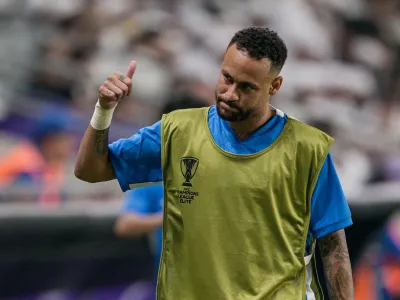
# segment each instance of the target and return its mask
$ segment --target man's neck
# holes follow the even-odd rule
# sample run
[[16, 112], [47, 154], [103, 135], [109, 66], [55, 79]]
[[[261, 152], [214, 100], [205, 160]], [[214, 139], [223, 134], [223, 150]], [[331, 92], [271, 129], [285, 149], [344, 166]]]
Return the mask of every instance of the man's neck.
[[276, 114], [276, 111], [268, 105], [265, 110], [247, 120], [240, 122], [227, 122], [233, 130], [240, 141], [242, 141], [249, 137], [253, 133], [265, 124]]

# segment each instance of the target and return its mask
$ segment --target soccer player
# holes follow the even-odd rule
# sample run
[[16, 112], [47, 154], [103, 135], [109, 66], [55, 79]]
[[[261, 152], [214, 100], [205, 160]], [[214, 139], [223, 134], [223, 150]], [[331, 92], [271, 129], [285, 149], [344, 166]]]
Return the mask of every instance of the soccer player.
[[175, 111], [162, 117], [161, 121], [140, 130], [131, 137], [108, 145], [108, 133], [113, 111], [120, 100], [131, 93], [131, 80], [137, 64], [131, 61], [126, 76], [118, 72], [110, 76], [99, 89], [99, 97], [93, 117], [82, 141], [75, 168], [75, 176], [90, 183], [117, 179], [124, 191], [147, 183], [164, 182], [164, 197], [163, 246], [157, 285], [157, 300], [198, 300], [211, 299], [238, 300], [275, 299], [279, 300], [298, 299], [323, 299], [316, 276], [314, 251], [315, 243], [319, 244], [330, 299], [354, 299], [351, 269], [344, 229], [352, 224], [351, 215], [329, 152], [333, 139], [324, 133], [289, 116], [269, 104], [270, 97], [277, 94], [284, 82], [280, 73], [287, 56], [287, 48], [281, 38], [270, 29], [250, 27], [237, 32], [231, 40], [225, 53], [215, 91], [216, 105], [206, 108]]
[[[155, 278], [155, 283], [158, 270], [162, 247], [162, 227], [164, 195], [162, 183], [144, 187], [140, 187], [126, 193], [126, 198], [123, 205], [122, 210], [116, 221], [115, 228], [115, 232], [119, 237], [126, 238], [135, 237], [146, 234], [150, 234], [151, 248], [154, 256]], [[198, 108], [206, 106], [206, 102], [190, 93], [183, 93], [176, 99], [167, 103], [161, 110], [162, 114], [166, 114], [179, 109]]]

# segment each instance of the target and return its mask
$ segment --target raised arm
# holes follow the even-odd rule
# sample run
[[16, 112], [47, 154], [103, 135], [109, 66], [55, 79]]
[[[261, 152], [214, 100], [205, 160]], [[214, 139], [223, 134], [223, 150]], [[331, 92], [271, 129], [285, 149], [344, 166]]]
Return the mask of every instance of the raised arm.
[[328, 290], [330, 300], [354, 300], [354, 291], [351, 266], [349, 256], [344, 229], [342, 229], [328, 235], [318, 240], [320, 250], [323, 263], [325, 278]]
[[109, 128], [114, 110], [120, 100], [131, 93], [132, 85], [132, 78], [136, 68], [136, 62], [130, 62], [126, 76], [119, 72], [115, 73], [108, 78], [99, 89], [99, 97], [93, 117], [87, 129], [81, 142], [75, 166], [75, 176], [84, 181], [93, 183], [98, 182], [107, 181], [117, 178], [110, 160], [108, 151], [109, 135]]

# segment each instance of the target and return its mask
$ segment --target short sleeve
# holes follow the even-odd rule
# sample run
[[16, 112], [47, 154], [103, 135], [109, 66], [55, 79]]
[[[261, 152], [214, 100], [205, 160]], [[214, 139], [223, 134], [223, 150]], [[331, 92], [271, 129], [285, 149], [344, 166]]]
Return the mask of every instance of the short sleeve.
[[161, 121], [159, 121], [151, 126], [140, 129], [135, 135], [127, 139], [121, 139], [109, 145], [109, 157], [122, 190], [125, 191], [129, 190], [131, 185], [138, 185], [153, 182], [159, 182], [162, 180], [161, 163]]
[[316, 184], [311, 202], [311, 212], [310, 229], [314, 237], [317, 239], [321, 238], [329, 234], [352, 225], [351, 212], [342, 189], [331, 155], [328, 154], [320, 173]]

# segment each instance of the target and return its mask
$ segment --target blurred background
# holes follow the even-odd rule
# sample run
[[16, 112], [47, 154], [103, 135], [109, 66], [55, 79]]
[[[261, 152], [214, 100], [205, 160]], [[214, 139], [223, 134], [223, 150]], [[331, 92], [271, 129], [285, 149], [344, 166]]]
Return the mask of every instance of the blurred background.
[[159, 119], [161, 109], [189, 91], [210, 105], [214, 103], [214, 89], [225, 48], [236, 31], [251, 25], [271, 27], [282, 36], [289, 49], [288, 61], [282, 72], [285, 79], [281, 93], [272, 99], [272, 104], [293, 116], [325, 131], [336, 139], [332, 154], [353, 214], [354, 224], [347, 232], [356, 285], [357, 299], [400, 299], [400, 229], [398, 211], [400, 198], [400, 1], [394, 0], [125, 0], [0, 0], [0, 299], [97, 299], [142, 299], [152, 275], [152, 261], [147, 237], [124, 240], [115, 237], [111, 228], [124, 198], [116, 182], [90, 185], [79, 181], [73, 177], [73, 165], [79, 141], [89, 123], [97, 97], [97, 89], [111, 72], [124, 71], [132, 58], [139, 64], [133, 82], [134, 92], [131, 100], [121, 102], [115, 113], [111, 129], [111, 141], [134, 134], [140, 127], [150, 125]]

